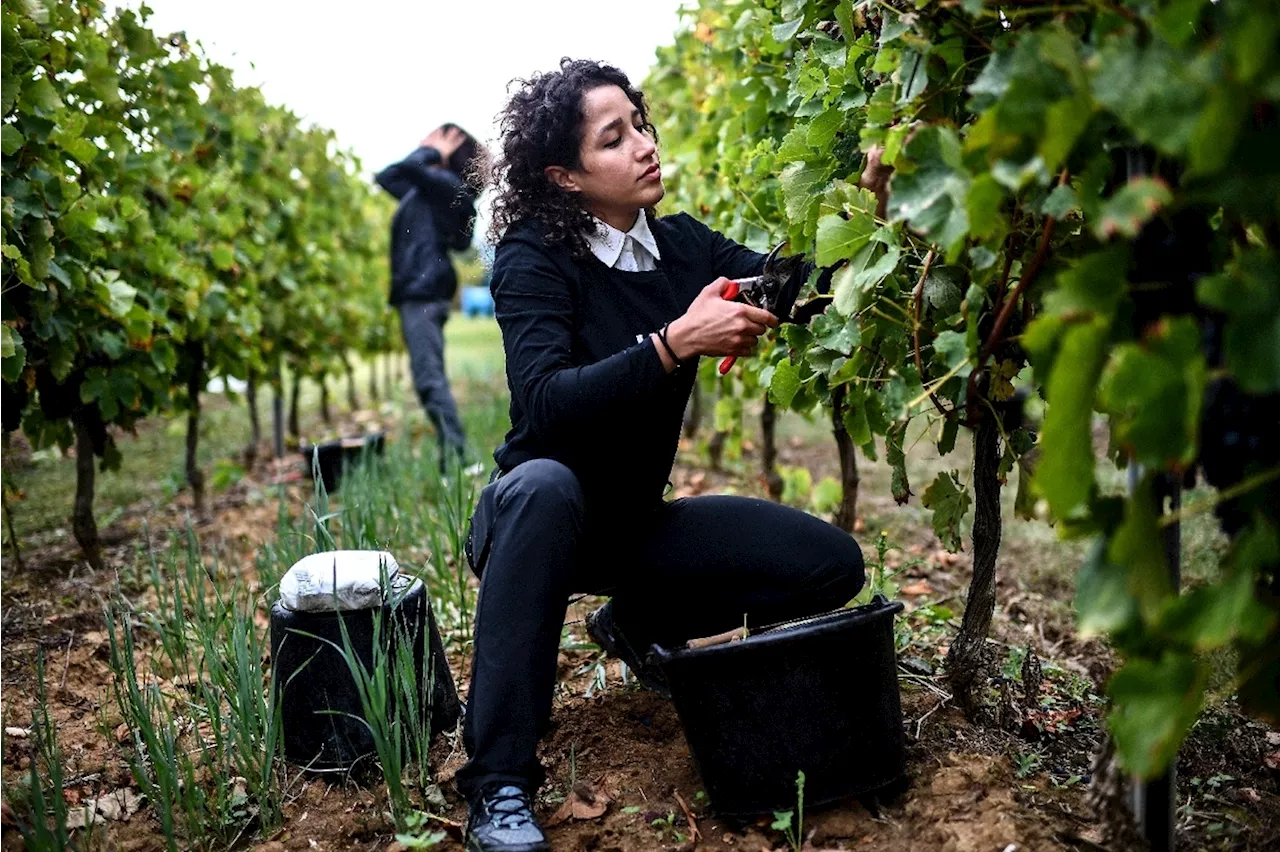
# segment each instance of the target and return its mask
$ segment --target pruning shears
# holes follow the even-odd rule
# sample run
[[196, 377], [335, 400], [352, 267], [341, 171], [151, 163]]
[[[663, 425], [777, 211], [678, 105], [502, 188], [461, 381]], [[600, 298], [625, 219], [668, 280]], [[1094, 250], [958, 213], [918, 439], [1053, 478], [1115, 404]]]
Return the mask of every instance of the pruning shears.
[[[766, 257], [762, 274], [730, 281], [722, 295], [726, 300], [743, 302], [768, 311], [782, 319], [782, 313], [789, 314], [803, 279], [798, 273], [804, 265], [802, 255], [795, 255], [780, 259], [777, 255], [788, 242], [784, 240], [773, 248]], [[737, 360], [737, 356], [727, 356], [721, 362], [718, 369], [721, 375], [727, 374]]]

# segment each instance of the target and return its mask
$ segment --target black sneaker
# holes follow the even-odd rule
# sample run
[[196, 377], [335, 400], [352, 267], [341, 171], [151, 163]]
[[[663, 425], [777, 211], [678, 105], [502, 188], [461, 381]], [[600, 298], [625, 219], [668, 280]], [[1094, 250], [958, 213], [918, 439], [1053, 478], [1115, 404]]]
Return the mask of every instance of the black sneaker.
[[648, 662], [639, 656], [617, 628], [612, 617], [612, 601], [586, 616], [586, 626], [588, 634], [609, 656], [617, 658], [627, 665], [638, 681], [645, 687], [670, 698], [670, 688], [657, 664]]
[[466, 847], [469, 852], [550, 852], [550, 845], [533, 812], [528, 795], [520, 787], [509, 785], [497, 788], [483, 794], [470, 810], [467, 828]]

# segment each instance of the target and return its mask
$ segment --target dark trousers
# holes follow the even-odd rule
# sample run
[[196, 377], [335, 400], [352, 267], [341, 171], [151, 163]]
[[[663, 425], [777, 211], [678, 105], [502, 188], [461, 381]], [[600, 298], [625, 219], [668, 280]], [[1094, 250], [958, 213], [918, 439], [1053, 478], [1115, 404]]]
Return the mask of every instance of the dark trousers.
[[443, 468], [447, 451], [452, 451], [460, 455], [465, 451], [465, 436], [454, 399], [446, 377], [444, 357], [444, 325], [448, 318], [450, 308], [449, 301], [413, 301], [401, 303], [399, 307], [403, 335], [410, 358], [410, 365], [415, 389], [428, 416], [436, 429], [440, 444], [441, 464]]
[[759, 499], [730, 496], [694, 497], [655, 505], [651, 510], [616, 518], [606, 505], [588, 506], [576, 476], [559, 462], [542, 459], [525, 462], [482, 490], [472, 521], [469, 556], [481, 579], [475, 629], [474, 663], [463, 739], [471, 760], [455, 776], [460, 791], [470, 799], [492, 784], [515, 784], [532, 793], [544, 780], [535, 745], [549, 723], [562, 627], [571, 592], [612, 594], [615, 625], [633, 647], [646, 650], [654, 642], [670, 647], [690, 638], [715, 634], [745, 623], [756, 626], [838, 608], [855, 596], [865, 582], [862, 553], [851, 536], [804, 512]]

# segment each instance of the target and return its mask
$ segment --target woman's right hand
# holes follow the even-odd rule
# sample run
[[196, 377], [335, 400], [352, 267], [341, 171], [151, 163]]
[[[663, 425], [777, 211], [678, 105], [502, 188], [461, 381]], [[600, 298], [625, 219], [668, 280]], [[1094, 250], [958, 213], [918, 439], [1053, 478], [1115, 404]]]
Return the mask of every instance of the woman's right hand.
[[747, 356], [754, 351], [759, 336], [768, 328], [778, 325], [778, 319], [768, 311], [748, 304], [726, 300], [723, 296], [732, 281], [721, 276], [703, 289], [683, 315], [668, 326], [667, 339], [677, 356], [683, 359], [697, 355], [720, 356]]

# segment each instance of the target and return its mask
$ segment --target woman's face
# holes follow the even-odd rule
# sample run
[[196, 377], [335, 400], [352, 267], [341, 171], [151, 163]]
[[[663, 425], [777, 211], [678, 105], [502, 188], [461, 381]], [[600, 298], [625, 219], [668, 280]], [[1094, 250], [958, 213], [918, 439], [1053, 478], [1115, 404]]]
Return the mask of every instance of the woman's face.
[[581, 193], [586, 209], [612, 226], [625, 231], [633, 225], [640, 210], [657, 204], [665, 194], [656, 146], [650, 130], [642, 121], [640, 113], [620, 87], [608, 84], [584, 92], [582, 103], [584, 117], [580, 145], [580, 169], [571, 169], [555, 166], [546, 169], [548, 178], [563, 188]]

